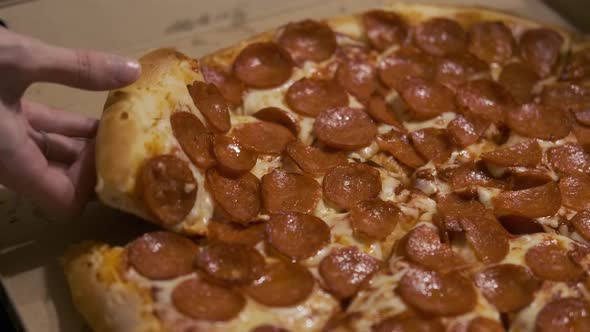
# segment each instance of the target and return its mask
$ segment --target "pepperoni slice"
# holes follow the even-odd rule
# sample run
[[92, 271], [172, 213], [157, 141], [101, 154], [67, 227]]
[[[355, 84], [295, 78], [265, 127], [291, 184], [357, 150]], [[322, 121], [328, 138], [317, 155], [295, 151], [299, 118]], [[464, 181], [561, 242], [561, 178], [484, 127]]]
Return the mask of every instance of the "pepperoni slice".
[[567, 144], [550, 148], [547, 152], [547, 159], [549, 163], [553, 168], [553, 169], [562, 174], [577, 175], [585, 175], [590, 173], [590, 157], [585, 152], [580, 145], [573, 143], [567, 143]]
[[590, 178], [574, 175], [566, 176], [560, 179], [559, 183], [559, 187], [561, 195], [561, 201], [563, 205], [578, 211], [583, 210], [590, 207]]
[[417, 316], [409, 316], [402, 314], [386, 319], [377, 324], [373, 325], [372, 330], [374, 332], [445, 332], [445, 327], [438, 318], [424, 318]]
[[218, 162], [218, 166], [220, 170], [229, 175], [235, 176], [247, 172], [255, 166], [258, 158], [258, 154], [249, 148], [247, 148], [241, 144], [235, 137], [231, 136], [219, 135], [215, 137], [213, 151]]
[[546, 184], [538, 187], [514, 191], [505, 191], [500, 193], [493, 199], [496, 216], [508, 215], [529, 218], [535, 218], [551, 216], [555, 215], [561, 206], [561, 197], [558, 185], [554, 182], [550, 182]]
[[576, 232], [582, 236], [585, 240], [590, 240], [590, 207], [581, 211], [574, 216], [570, 221]]
[[451, 141], [454, 145], [464, 148], [478, 141], [490, 125], [489, 122], [479, 117], [468, 114], [463, 115], [459, 115], [448, 124], [447, 129], [448, 134]]
[[435, 315], [446, 316], [453, 316], [465, 313], [473, 309], [476, 303], [476, 293], [472, 283], [469, 279], [457, 272], [442, 273], [418, 267], [411, 267], [403, 276], [398, 287], [399, 294], [404, 301], [410, 305], [426, 313]]
[[195, 259], [195, 266], [203, 271], [216, 280], [232, 284], [244, 284], [259, 278], [262, 274], [265, 265], [265, 261], [262, 255], [254, 248], [240, 244], [236, 244], [215, 241], [199, 247]]
[[484, 62], [466, 52], [461, 54], [454, 54], [441, 58], [437, 61], [436, 72], [436, 80], [454, 91], [456, 91], [461, 85], [474, 77], [479, 76], [488, 75], [489, 69], [488, 65]]
[[559, 59], [561, 48], [564, 42], [564, 38], [560, 34], [553, 30], [546, 28], [538, 28], [525, 31], [521, 37], [519, 43], [521, 54], [523, 58], [539, 76], [544, 77], [548, 76], [554, 69]]
[[516, 50], [516, 43], [510, 30], [503, 22], [495, 21], [489, 21], [485, 22], [480, 22], [472, 25], [469, 31], [469, 51], [479, 58], [489, 63], [503, 63], [512, 57]]
[[341, 107], [324, 110], [318, 116], [314, 124], [314, 131], [320, 141], [330, 147], [348, 150], [353, 150], [364, 147], [370, 144], [376, 136], [377, 130], [376, 126], [372, 120], [363, 109], [348, 107]]
[[162, 155], [148, 159], [144, 164], [140, 172], [138, 182], [138, 189], [148, 209], [163, 225], [172, 226], [182, 221], [189, 213], [192, 209], [196, 201], [198, 185], [188, 165], [188, 163], [172, 155]]
[[212, 219], [207, 225], [207, 234], [209, 238], [219, 241], [235, 244], [239, 244], [249, 246], [254, 246], [259, 243], [264, 239], [264, 224], [260, 223], [245, 226], [231, 222], [225, 222]]
[[371, 10], [362, 15], [362, 22], [371, 46], [380, 51], [384, 50], [390, 46], [398, 44], [402, 44], [405, 40], [407, 35], [407, 25], [403, 18], [391, 11], [377, 10]]
[[401, 92], [401, 96], [408, 108], [408, 111], [412, 119], [419, 120], [425, 120], [433, 118], [445, 112], [454, 112], [456, 108], [455, 97], [452, 91], [443, 85], [435, 82], [419, 79], [415, 79], [408, 82]]
[[171, 115], [170, 120], [172, 130], [174, 136], [189, 159], [197, 166], [205, 169], [213, 166], [216, 162], [215, 158], [212, 152], [212, 137], [198, 118], [193, 114], [189, 112], [176, 112]]
[[405, 254], [409, 260], [424, 267], [437, 270], [451, 270], [465, 265], [465, 261], [460, 256], [454, 252], [448, 244], [442, 243], [436, 229], [432, 227], [423, 224], [416, 227], [408, 234], [405, 243]]
[[424, 51], [435, 56], [442, 56], [450, 54], [466, 52], [467, 46], [467, 35], [463, 28], [455, 21], [445, 18], [433, 18], [423, 22], [416, 28], [415, 39], [416, 44]]
[[295, 305], [307, 299], [312, 292], [314, 287], [314, 279], [310, 272], [304, 267], [296, 263], [292, 263], [283, 261], [277, 261], [267, 265], [263, 276], [245, 288], [245, 292], [256, 301], [262, 304], [273, 307], [285, 307]]
[[278, 38], [278, 43], [290, 54], [292, 59], [296, 62], [301, 63], [308, 60], [318, 62], [328, 59], [334, 52], [337, 46], [336, 37], [331, 28], [327, 25], [310, 19], [306, 19], [301, 21], [287, 24], [285, 28]]
[[130, 265], [140, 274], [152, 280], [165, 280], [188, 274], [193, 272], [192, 263], [198, 247], [189, 239], [170, 232], [159, 231], [155, 232], [147, 233], [136, 239], [127, 246], [127, 258]]
[[290, 332], [290, 331], [284, 328], [265, 324], [266, 325], [261, 325], [249, 331], [252, 332]]
[[322, 191], [320, 184], [314, 179], [307, 175], [295, 173], [290, 173], [280, 170], [275, 169], [274, 171], [263, 176], [261, 180], [262, 186], [262, 199], [264, 208], [270, 213], [291, 212], [310, 213], [315, 207], [321, 197]]
[[552, 181], [554, 180], [549, 174], [548, 170], [544, 168], [527, 169], [519, 168], [515, 168], [510, 170], [511, 174], [512, 190], [516, 190], [527, 189], [540, 186]]
[[590, 75], [590, 48], [587, 48], [580, 51], [573, 53], [568, 60], [562, 72], [561, 77], [562, 80], [582, 80], [587, 79]]
[[287, 144], [295, 139], [295, 136], [285, 127], [272, 122], [260, 121], [258, 122], [246, 123], [235, 126], [232, 131], [232, 134], [242, 145], [262, 154], [281, 154], [285, 149]]
[[266, 224], [266, 236], [269, 243], [280, 252], [295, 260], [301, 260], [313, 256], [330, 241], [330, 229], [324, 221], [314, 216], [295, 212], [271, 215], [270, 219]]
[[549, 108], [537, 103], [525, 104], [518, 108], [511, 109], [507, 115], [507, 124], [510, 129], [521, 135], [528, 137], [554, 141], [562, 138], [568, 135], [572, 126], [564, 113], [558, 109]]
[[260, 42], [253, 43], [245, 47], [238, 55], [233, 64], [233, 72], [236, 77], [250, 87], [254, 88], [263, 89], [275, 87], [280, 85], [287, 81], [291, 76], [293, 68], [293, 62], [289, 54], [283, 48], [272, 42]]
[[195, 81], [192, 85], [188, 86], [189, 93], [194, 103], [205, 118], [210, 127], [216, 131], [221, 132], [227, 132], [230, 128], [230, 117], [229, 113], [230, 109], [230, 105], [226, 99], [222, 95], [219, 90], [215, 85], [198, 81]]
[[474, 280], [476, 285], [489, 302], [493, 304], [500, 312], [509, 312], [518, 310], [525, 307], [533, 301], [536, 290], [540, 288], [541, 282], [535, 278], [533, 276], [528, 269], [519, 265], [511, 264], [501, 264], [488, 267], [475, 275]]
[[568, 254], [567, 249], [562, 247], [556, 240], [549, 240], [530, 248], [525, 255], [525, 259], [526, 263], [532, 271], [537, 277], [545, 280], [560, 281], [573, 281], [577, 280], [583, 276], [584, 270], [573, 262]]
[[337, 207], [343, 209], [350, 209], [359, 201], [371, 199], [377, 197], [381, 191], [381, 180], [379, 171], [373, 167], [360, 163], [351, 163], [334, 167], [327, 172], [322, 182], [324, 198]]
[[485, 171], [485, 167], [480, 163], [472, 162], [467, 162], [462, 164], [458, 167], [450, 170], [448, 176], [448, 182], [454, 191], [469, 191], [472, 189], [476, 190], [475, 186], [490, 187], [504, 189], [506, 189], [506, 185], [502, 182], [493, 178]]
[[576, 112], [575, 111], [574, 116], [577, 122], [579, 122], [579, 123], [587, 126], [590, 125], [590, 109], [587, 109], [587, 110]]
[[498, 81], [505, 89], [511, 93], [515, 100], [519, 103], [524, 103], [532, 101], [533, 89], [540, 77], [526, 65], [520, 62], [514, 62], [506, 65], [502, 68]]
[[288, 144], [286, 148], [286, 152], [289, 156], [303, 171], [307, 173], [319, 175], [323, 174], [333, 167], [347, 163], [346, 155], [339, 153], [331, 153], [323, 151], [318, 148], [306, 145], [297, 140]]
[[434, 78], [435, 72], [435, 68], [433, 58], [427, 55], [414, 48], [403, 48], [386, 57], [379, 63], [378, 73], [380, 80], [389, 87], [400, 91], [413, 79], [418, 78], [428, 80]]
[[575, 112], [587, 111], [590, 106], [590, 88], [582, 85], [566, 82], [562, 82], [544, 86], [541, 95], [541, 103], [550, 108], [555, 108]]
[[333, 80], [324, 80], [312, 78], [302, 78], [291, 85], [287, 91], [285, 97], [287, 105], [294, 111], [302, 115], [312, 117], [317, 117], [320, 112], [327, 109], [348, 106], [348, 96], [345, 90]]
[[472, 319], [469, 324], [466, 332], [505, 332], [504, 327], [497, 321], [488, 318], [482, 317], [477, 317]]
[[425, 164], [426, 162], [417, 152], [411, 144], [407, 135], [391, 129], [388, 133], [377, 136], [377, 143], [380, 149], [389, 153], [405, 165], [414, 168], [418, 168]]
[[496, 123], [503, 122], [506, 110], [514, 106], [514, 101], [509, 92], [505, 90], [503, 86], [493, 81], [486, 79], [481, 79], [468, 82], [457, 91], [457, 103], [466, 113], [470, 113], [489, 121]]
[[403, 128], [396, 116], [392, 107], [390, 104], [388, 104], [382, 96], [375, 95], [370, 98], [368, 104], [367, 108], [367, 112], [375, 121], [390, 125], [394, 127], [399, 129]]
[[577, 141], [583, 148], [586, 152], [590, 151], [590, 127], [586, 126], [583, 126], [575, 122], [572, 126], [572, 131]]
[[535, 324], [536, 331], [543, 332], [581, 332], [590, 330], [590, 305], [584, 299], [574, 298], [561, 298], [553, 301], [545, 305], [543, 309], [538, 312]]
[[299, 123], [297, 118], [293, 115], [279, 108], [275, 107], [266, 107], [251, 115], [258, 119], [263, 121], [272, 122], [283, 126], [290, 130], [294, 135], [297, 135], [300, 129]]
[[345, 90], [353, 95], [360, 100], [366, 100], [376, 91], [379, 85], [377, 78], [377, 73], [375, 64], [376, 58], [367, 48], [358, 46], [345, 46], [340, 49], [341, 58], [336, 74], [336, 80]]
[[230, 320], [238, 315], [246, 305], [246, 300], [241, 294], [234, 290], [206, 282], [207, 281], [192, 278], [184, 281], [176, 286], [172, 292], [172, 302], [175, 308], [183, 314], [195, 319], [213, 321], [226, 321]]
[[244, 91], [243, 83], [238, 80], [235, 76], [225, 73], [222, 69], [211, 66], [202, 65], [201, 68], [205, 82], [213, 84], [219, 89], [219, 91], [224, 98], [235, 106], [242, 105], [242, 98]]
[[500, 166], [508, 167], [512, 166], [517, 167], [535, 167], [541, 163], [542, 155], [542, 150], [539, 144], [534, 140], [528, 140], [506, 147], [501, 147], [493, 151], [487, 152], [481, 155], [481, 157], [485, 162]]
[[384, 240], [387, 236], [393, 232], [398, 222], [402, 217], [401, 211], [392, 203], [383, 201], [377, 198], [358, 202], [352, 207], [350, 215], [351, 226], [355, 235], [377, 240]]
[[320, 262], [318, 270], [324, 281], [326, 286], [331, 293], [340, 299], [350, 298], [359, 290], [361, 286], [380, 266], [380, 261], [373, 257], [360, 251], [354, 246], [339, 248], [334, 249]]
[[436, 164], [440, 164], [447, 160], [451, 156], [452, 150], [450, 146], [450, 142], [445, 130], [438, 128], [427, 128], [415, 131], [410, 134], [410, 137], [417, 151], [421, 155], [427, 160], [431, 160]]
[[207, 181], [217, 205], [231, 220], [239, 223], [245, 225], [249, 223], [258, 215], [261, 206], [260, 191], [260, 181], [252, 173], [246, 173], [237, 178], [230, 178], [222, 176], [216, 169], [210, 169], [207, 173]]

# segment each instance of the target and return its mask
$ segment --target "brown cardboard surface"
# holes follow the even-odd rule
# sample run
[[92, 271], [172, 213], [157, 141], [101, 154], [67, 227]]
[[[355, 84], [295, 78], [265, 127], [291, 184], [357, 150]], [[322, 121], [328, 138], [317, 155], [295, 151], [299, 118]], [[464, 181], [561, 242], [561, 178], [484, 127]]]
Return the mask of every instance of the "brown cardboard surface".
[[[11, 29], [58, 45], [97, 49], [136, 57], [151, 49], [164, 46], [173, 46], [192, 56], [197, 57], [252, 35], [293, 20], [325, 17], [360, 11], [391, 1], [369, 0], [298, 0], [288, 1], [266, 0], [168, 0], [111, 0], [91, 1], [69, 0], [36, 0], [0, 8], [0, 16]], [[32, 332], [43, 331], [86, 331], [84, 325], [72, 306], [64, 277], [58, 260], [68, 245], [89, 239], [105, 241], [120, 245], [150, 227], [138, 220], [95, 203], [90, 205], [83, 216], [74, 222], [62, 223], [48, 220], [28, 203], [5, 190], [0, 190], [0, 274], [28, 330]], [[39, 84], [31, 87], [25, 97], [59, 108], [98, 117], [106, 94], [79, 91], [53, 85]], [[459, 3], [494, 7], [553, 24], [568, 26], [557, 14], [537, 0], [451, 0], [443, 2], [453, 4]]]

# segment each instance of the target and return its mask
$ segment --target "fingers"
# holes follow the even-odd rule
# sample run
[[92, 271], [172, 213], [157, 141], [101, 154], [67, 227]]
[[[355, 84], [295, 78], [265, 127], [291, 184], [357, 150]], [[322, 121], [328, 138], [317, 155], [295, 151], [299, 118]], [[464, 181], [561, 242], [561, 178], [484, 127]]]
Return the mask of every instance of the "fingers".
[[53, 109], [41, 104], [28, 101], [22, 101], [22, 109], [25, 116], [30, 124], [35, 130], [48, 132], [73, 137], [94, 138], [98, 125], [98, 120], [90, 117], [86, 117], [80, 114]]

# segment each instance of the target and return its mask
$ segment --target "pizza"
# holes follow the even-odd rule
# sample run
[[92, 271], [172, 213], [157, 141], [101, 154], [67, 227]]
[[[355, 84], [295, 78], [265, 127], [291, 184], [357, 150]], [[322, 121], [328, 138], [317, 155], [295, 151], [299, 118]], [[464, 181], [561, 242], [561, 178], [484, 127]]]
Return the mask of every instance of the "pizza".
[[89, 241], [75, 246], [64, 256], [64, 267], [75, 306], [94, 331], [247, 331], [254, 332], [315, 331], [590, 331], [590, 155], [590, 42], [565, 29], [482, 8], [397, 3], [350, 16], [293, 22], [196, 60], [173, 49], [158, 49], [141, 58], [143, 74], [135, 84], [109, 93], [97, 137], [97, 195], [107, 205], [134, 214], [160, 227], [120, 246]]

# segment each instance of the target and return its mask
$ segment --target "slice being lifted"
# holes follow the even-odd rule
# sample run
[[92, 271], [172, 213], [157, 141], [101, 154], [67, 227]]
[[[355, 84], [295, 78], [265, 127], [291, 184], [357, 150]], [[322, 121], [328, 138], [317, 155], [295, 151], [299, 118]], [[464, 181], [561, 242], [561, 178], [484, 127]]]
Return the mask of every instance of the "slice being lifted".
[[76, 307], [95, 331], [239, 331], [255, 332], [314, 331], [590, 331], [589, 285], [590, 241], [590, 43], [567, 31], [503, 13], [476, 8], [400, 3], [350, 16], [294, 22], [196, 60], [170, 49], [157, 50], [141, 58], [143, 74], [137, 83], [109, 94], [97, 137], [98, 196], [105, 204], [137, 215], [167, 230], [147, 233], [121, 248], [91, 242], [73, 248], [63, 262]]

